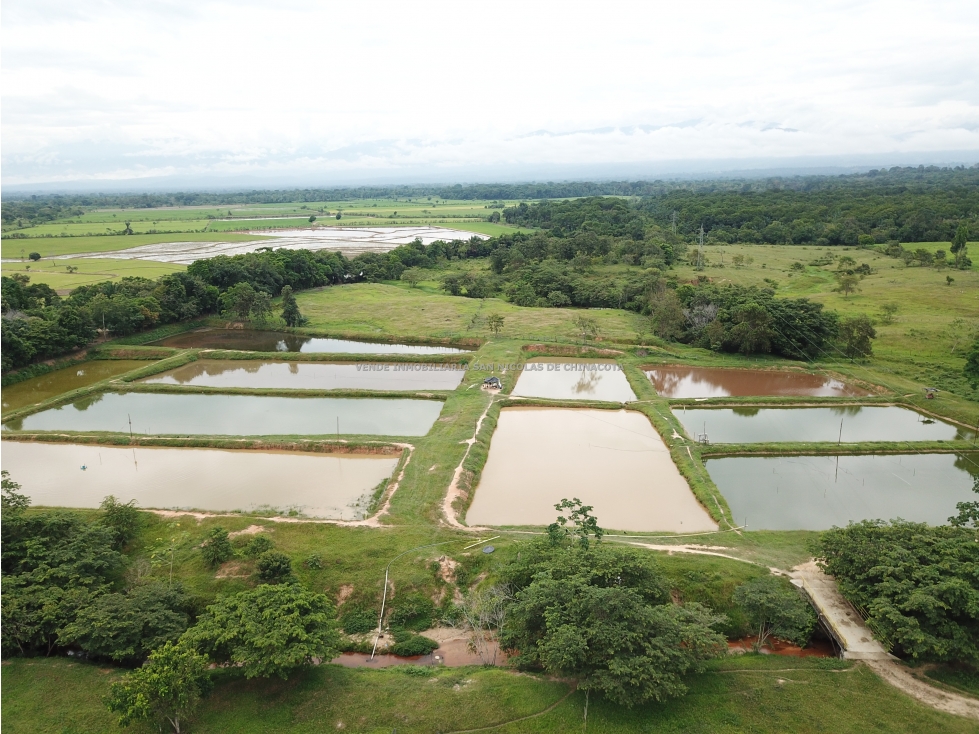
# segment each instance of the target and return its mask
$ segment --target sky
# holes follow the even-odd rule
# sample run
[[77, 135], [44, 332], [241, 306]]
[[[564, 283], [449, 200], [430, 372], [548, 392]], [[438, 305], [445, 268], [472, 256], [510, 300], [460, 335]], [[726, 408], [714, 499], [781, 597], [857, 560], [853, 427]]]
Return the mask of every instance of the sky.
[[360, 182], [527, 180], [565, 177], [808, 166], [976, 163], [979, 158], [979, 5], [974, 1], [798, 2], [491, 2], [277, 2], [4, 0], [0, 31], [0, 182], [4, 187], [108, 185], [125, 182], [342, 184]]

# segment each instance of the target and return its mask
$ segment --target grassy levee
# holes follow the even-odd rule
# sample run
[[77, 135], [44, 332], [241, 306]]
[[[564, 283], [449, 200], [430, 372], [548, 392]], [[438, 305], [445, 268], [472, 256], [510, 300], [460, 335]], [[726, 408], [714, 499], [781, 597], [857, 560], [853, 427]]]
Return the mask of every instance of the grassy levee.
[[331, 389], [304, 389], [263, 387], [259, 388], [219, 387], [212, 386], [135, 383], [131, 382], [123, 386], [115, 385], [113, 391], [121, 393], [133, 392], [171, 394], [195, 394], [293, 397], [369, 398], [402, 399], [444, 401], [453, 393], [445, 390], [413, 391], [371, 390], [343, 388]]
[[4, 374], [0, 383], [0, 387], [6, 388], [20, 382], [42, 376], [54, 371], [81, 364], [92, 359], [90, 352], [83, 352], [74, 356], [48, 362], [36, 363]]
[[[216, 674], [217, 686], [192, 722], [193, 732], [280, 732], [300, 734], [328, 729], [375, 734], [396, 730], [401, 734], [449, 734], [486, 727], [504, 734], [552, 734], [582, 730], [585, 694], [571, 691], [571, 683], [483, 668], [431, 669], [418, 676], [401, 669], [365, 670], [326, 665], [294, 675], [288, 680], [245, 680], [223, 671]], [[936, 730], [956, 734], [976, 731], [974, 722], [926, 708], [880, 680], [866, 666], [830, 659], [746, 655], [712, 662], [705, 673], [688, 677], [689, 692], [684, 698], [625, 709], [593, 696], [589, 700], [587, 730], [601, 734], [636, 732], [688, 732], [692, 734], [732, 734], [749, 730], [758, 733], [877, 732], [913, 733]], [[59, 659], [17, 659], [4, 665], [3, 721], [9, 732], [84, 734], [117, 730], [115, 719], [100, 702], [121, 672], [86, 663]], [[154, 730], [138, 724], [131, 729], [138, 734]]]
[[220, 360], [239, 360], [297, 362], [357, 363], [440, 364], [452, 365], [469, 363], [472, 359], [472, 353], [450, 354], [393, 354], [389, 355], [381, 354], [338, 353], [318, 352], [263, 352], [236, 350], [210, 349], [197, 349], [201, 358]]
[[105, 344], [115, 346], [140, 346], [207, 325], [210, 319], [205, 318], [186, 322], [173, 323], [124, 337], [118, 337]]
[[780, 442], [729, 444], [712, 444], [698, 447], [698, 454], [704, 459], [740, 456], [805, 456], [814, 455], [831, 456], [883, 454], [903, 455], [921, 453], [953, 453], [974, 452], [978, 449], [971, 441], [921, 441], [840, 443], [824, 442]]

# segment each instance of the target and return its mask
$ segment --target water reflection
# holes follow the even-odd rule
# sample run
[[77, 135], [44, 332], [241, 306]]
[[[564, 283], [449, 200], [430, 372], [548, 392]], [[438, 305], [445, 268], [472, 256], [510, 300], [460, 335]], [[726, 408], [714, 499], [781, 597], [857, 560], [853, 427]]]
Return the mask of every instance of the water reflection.
[[691, 438], [705, 433], [711, 443], [794, 442], [837, 442], [852, 443], [872, 441], [973, 440], [975, 431], [941, 421], [930, 419], [914, 411], [894, 406], [839, 406], [812, 408], [742, 408], [720, 409], [677, 407], [673, 411]]
[[153, 343], [162, 346], [177, 348], [199, 348], [270, 352], [373, 354], [439, 354], [462, 353], [467, 350], [448, 347], [424, 345], [396, 344], [300, 336], [286, 332], [222, 329], [200, 329], [169, 337]]
[[827, 376], [785, 371], [731, 369], [676, 366], [656, 367], [646, 373], [652, 381], [658, 394], [670, 398], [701, 398], [735, 396], [785, 396], [838, 397], [866, 396], [872, 393]]
[[822, 530], [866, 519], [902, 519], [939, 525], [946, 523], [948, 517], [956, 514], [956, 503], [977, 499], [972, 490], [974, 477], [979, 476], [979, 453], [859, 456], [734, 457], [706, 460], [707, 470], [726, 499], [737, 523], [747, 522], [750, 530]]
[[619, 365], [612, 360], [593, 360], [543, 358], [530, 360], [526, 363], [513, 391], [513, 395], [557, 399], [584, 399], [623, 402], [634, 401], [636, 397]]
[[716, 525], [699, 504], [672, 460], [662, 440], [645, 416], [637, 412], [572, 409], [504, 408], [493, 436], [488, 458], [466, 519], [470, 525], [547, 525], [555, 519], [554, 504], [566, 497], [577, 497], [594, 508], [604, 527], [634, 531], [696, 532], [716, 529]]
[[131, 432], [145, 434], [295, 435], [367, 434], [371, 435], [416, 436], [425, 435], [439, 415], [443, 404], [437, 401], [406, 399], [293, 397], [233, 395], [199, 395], [136, 393], [110, 393], [85, 399], [83, 406], [70, 405], [43, 411], [3, 425], [5, 429], [39, 431], [59, 430]]
[[462, 380], [465, 371], [457, 365], [418, 363], [368, 363], [340, 364], [316, 362], [279, 362], [231, 360], [198, 360], [143, 380], [149, 383], [238, 388], [343, 389], [386, 390], [454, 390]]
[[147, 361], [125, 360], [95, 360], [82, 363], [78, 365], [54, 371], [39, 377], [27, 380], [2, 389], [2, 408], [4, 412], [35, 404], [56, 396], [130, 371], [151, 364]]
[[36, 505], [95, 508], [108, 493], [125, 502], [136, 500], [140, 507], [236, 511], [249, 511], [267, 507], [282, 511], [295, 510], [316, 518], [359, 519], [368, 508], [373, 490], [394, 471], [398, 457], [314, 454], [303, 452], [272, 452], [179, 448], [122, 448], [93, 445], [29, 443], [5, 440], [3, 447], [4, 468], [22, 485], [23, 490]]

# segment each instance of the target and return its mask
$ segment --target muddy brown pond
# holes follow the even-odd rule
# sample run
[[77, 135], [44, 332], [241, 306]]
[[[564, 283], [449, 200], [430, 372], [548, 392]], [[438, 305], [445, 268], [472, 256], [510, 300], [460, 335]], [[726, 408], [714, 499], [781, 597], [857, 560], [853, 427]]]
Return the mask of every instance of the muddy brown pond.
[[705, 434], [711, 443], [798, 442], [815, 442], [850, 443], [884, 441], [973, 440], [975, 431], [922, 415], [912, 410], [894, 406], [840, 406], [834, 407], [700, 409], [677, 407], [672, 410], [692, 439]]
[[123, 394], [109, 392], [85, 397], [75, 402], [4, 423], [4, 429], [35, 431], [69, 430], [74, 431], [108, 431], [145, 434], [296, 435], [364, 434], [368, 435], [419, 436], [426, 434], [440, 413], [443, 404], [436, 400], [361, 398], [286, 397], [270, 396], [133, 393]]
[[252, 388], [397, 390], [455, 390], [466, 372], [457, 365], [417, 363], [364, 363], [280, 362], [233, 360], [198, 360], [140, 381], [149, 383], [215, 387]]
[[979, 474], [979, 452], [964, 452], [959, 454], [934, 454], [835, 456], [732, 457], [706, 460], [707, 470], [728, 503], [735, 521], [739, 524], [746, 522], [749, 530], [823, 530], [867, 519], [902, 519], [936, 525], [946, 524], [948, 517], [957, 514], [956, 503], [976, 500], [972, 485]]
[[449, 347], [426, 345], [398, 344], [302, 336], [286, 332], [222, 329], [201, 329], [183, 333], [154, 342], [155, 345], [178, 348], [228, 349], [233, 350], [268, 352], [332, 353], [362, 354], [443, 354], [462, 353], [466, 350]]
[[838, 379], [823, 375], [784, 371], [665, 366], [646, 371], [659, 395], [670, 398], [702, 398], [736, 396], [796, 396], [819, 397], [851, 397], [872, 395], [870, 391], [850, 385]]
[[552, 358], [541, 358], [528, 361], [524, 366], [512, 394], [516, 396], [549, 398], [554, 399], [575, 399], [620, 402], [635, 401], [636, 397], [619, 365], [612, 360], [591, 360]]
[[714, 530], [718, 527], [695, 498], [660, 437], [645, 416], [638, 412], [577, 409], [503, 408], [491, 444], [488, 458], [465, 521], [470, 525], [546, 525], [554, 521], [557, 513], [553, 506], [564, 498], [577, 497], [593, 508], [603, 527], [618, 530], [688, 532]]
[[141, 508], [190, 509], [213, 511], [253, 511], [264, 507], [284, 512], [293, 510], [311, 517], [338, 519], [361, 519], [368, 508], [373, 491], [394, 472], [398, 457], [316, 454], [304, 452], [274, 452], [181, 448], [123, 448], [94, 445], [36, 443], [3, 441], [4, 468], [17, 480], [35, 505], [96, 508], [109, 493], [124, 502], [135, 500]]
[[70, 367], [54, 371], [36, 378], [30, 379], [2, 389], [2, 411], [13, 410], [38, 403], [52, 397], [152, 364], [148, 361], [122, 360], [92, 360]]

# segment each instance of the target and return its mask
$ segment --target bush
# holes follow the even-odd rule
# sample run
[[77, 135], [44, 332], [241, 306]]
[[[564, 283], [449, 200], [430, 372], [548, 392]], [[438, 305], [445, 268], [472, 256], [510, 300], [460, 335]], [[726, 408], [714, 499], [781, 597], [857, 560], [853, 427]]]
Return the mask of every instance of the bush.
[[323, 565], [322, 558], [320, 554], [313, 553], [308, 556], [302, 561], [302, 565], [306, 568], [316, 570], [322, 569]]
[[343, 631], [348, 634], [365, 634], [375, 629], [378, 622], [378, 612], [364, 607], [355, 607], [345, 611], [342, 615], [340, 620]]
[[425, 655], [429, 654], [439, 647], [438, 643], [426, 637], [403, 630], [392, 628], [392, 632], [396, 643], [388, 649], [389, 653], [403, 657], [411, 657]]
[[215, 567], [228, 560], [234, 556], [234, 550], [229, 539], [229, 535], [227, 531], [220, 527], [216, 527], [209, 532], [207, 538], [201, 545], [201, 554], [204, 561], [209, 567]]
[[274, 548], [273, 542], [266, 536], [260, 534], [251, 539], [244, 548], [244, 554], [249, 557], [256, 557]]
[[435, 611], [435, 605], [430, 599], [420, 594], [407, 594], [395, 601], [393, 610], [388, 621], [394, 627], [402, 628], [415, 631], [422, 631], [431, 627], [433, 623], [433, 618]]
[[256, 565], [259, 577], [264, 581], [269, 582], [279, 582], [291, 575], [292, 571], [290, 558], [283, 553], [274, 551], [267, 551], [258, 557]]

